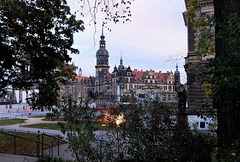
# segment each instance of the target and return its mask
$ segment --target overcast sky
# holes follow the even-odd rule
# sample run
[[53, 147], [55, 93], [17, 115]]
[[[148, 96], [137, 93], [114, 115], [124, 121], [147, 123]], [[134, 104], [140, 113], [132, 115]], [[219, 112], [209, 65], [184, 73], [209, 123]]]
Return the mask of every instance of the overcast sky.
[[[121, 54], [122, 52], [123, 63], [126, 67], [130, 65], [132, 69], [144, 70], [148, 70], [152, 69], [156, 71], [160, 71], [164, 72], [171, 71], [175, 71], [176, 64], [177, 62], [181, 73], [181, 83], [186, 83], [186, 76], [183, 65], [184, 65], [184, 58], [187, 54], [187, 29], [185, 26], [182, 14], [185, 10], [184, 0], [135, 0], [131, 6], [132, 17], [130, 23], [107, 24], [110, 29], [111, 27], [111, 31], [104, 29], [104, 33], [106, 42], [106, 48], [109, 53], [110, 72], [112, 72], [115, 65], [119, 65]], [[85, 24], [85, 28], [84, 32], [76, 33], [74, 36], [74, 47], [80, 50], [80, 55], [71, 55], [71, 56], [76, 66], [81, 67], [84, 76], [95, 76], [96, 52], [99, 48], [99, 44], [100, 36], [102, 31], [101, 27], [101, 23], [97, 23], [97, 32], [94, 38], [94, 28], [88, 25], [89, 23], [88, 15], [83, 18]], [[68, 2], [72, 12], [80, 8], [80, 7], [76, 0], [69, 0]], [[97, 21], [101, 22], [100, 17]], [[94, 45], [94, 39], [95, 37], [95, 44]]]

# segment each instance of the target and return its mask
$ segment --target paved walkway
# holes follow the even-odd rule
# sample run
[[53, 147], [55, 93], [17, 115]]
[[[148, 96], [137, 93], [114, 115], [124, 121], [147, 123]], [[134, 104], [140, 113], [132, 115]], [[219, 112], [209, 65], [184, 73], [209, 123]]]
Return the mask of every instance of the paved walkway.
[[35, 157], [25, 156], [17, 155], [7, 154], [0, 153], [0, 162], [35, 162], [39, 159]]

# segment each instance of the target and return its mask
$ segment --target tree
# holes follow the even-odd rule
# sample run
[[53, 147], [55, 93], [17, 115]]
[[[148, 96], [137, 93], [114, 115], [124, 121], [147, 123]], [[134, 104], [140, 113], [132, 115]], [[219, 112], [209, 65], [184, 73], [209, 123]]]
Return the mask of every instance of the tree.
[[173, 114], [173, 108], [158, 102], [149, 103], [146, 101], [144, 105], [130, 104], [123, 104], [116, 108], [113, 108], [102, 117], [107, 117], [109, 122], [103, 131], [96, 131], [97, 129], [93, 124], [99, 116], [95, 117], [98, 110], [90, 109], [88, 106], [87, 102], [82, 102], [77, 106], [71, 98], [67, 98], [63, 104], [61, 109], [64, 116], [65, 123], [59, 123], [61, 126], [61, 131], [67, 135], [69, 143], [69, 148], [75, 156], [76, 161], [119, 161], [123, 160], [136, 161], [210, 161], [214, 158], [216, 145], [216, 137], [214, 132], [191, 131], [187, 129], [183, 129], [175, 124], [177, 120]]
[[[123, 117], [116, 126], [116, 134], [120, 137], [119, 144], [115, 141], [115, 146], [120, 147], [118, 152], [120, 158], [127, 159], [131, 159], [134, 161], [205, 161], [211, 161], [213, 158], [216, 145], [216, 138], [214, 133], [210, 132], [200, 132], [196, 130], [192, 131], [183, 128], [176, 125], [176, 118], [173, 114], [173, 108], [158, 102], [151, 103], [146, 101], [143, 105], [130, 104], [126, 105], [121, 105], [115, 109], [113, 109], [113, 114], [116, 118], [112, 118], [112, 122], [116, 124], [119, 119], [119, 115]], [[115, 140], [119, 138], [112, 138]]]
[[73, 32], [84, 31], [83, 21], [76, 19], [75, 15], [70, 13], [70, 9], [67, 5], [66, 0], [2, 0], [0, 3], [0, 47], [1, 51], [0, 64], [0, 92], [3, 93], [7, 86], [11, 85], [14, 88], [29, 90], [35, 87], [39, 89], [39, 93], [33, 93], [32, 100], [36, 106], [40, 102], [41, 107], [46, 106], [50, 107], [57, 103], [58, 80], [60, 76], [63, 64], [71, 60], [69, 53], [80, 53], [77, 49], [72, 48], [73, 40]]
[[240, 55], [240, 41], [239, 43], [240, 35], [240, 17], [240, 1], [236, 0], [214, 0], [214, 6], [216, 22], [216, 54], [214, 66], [215, 68], [214, 72], [213, 83], [216, 87], [215, 94], [215, 102], [214, 106], [217, 108], [218, 118], [218, 144], [220, 148], [225, 149], [230, 149], [235, 140], [240, 139], [240, 104], [239, 106], [240, 101], [238, 96], [240, 95], [239, 89], [240, 87], [240, 75], [239, 71]]
[[101, 20], [100, 24], [104, 26], [109, 30], [111, 31], [110, 27], [109, 29], [108, 26], [108, 22], [112, 22], [117, 23], [121, 22], [123, 23], [127, 22], [131, 22], [131, 18], [130, 20], [132, 14], [131, 11], [131, 4], [132, 4], [134, 0], [116, 0], [112, 1], [106, 0], [80, 0], [79, 3], [80, 8], [81, 9], [77, 10], [80, 14], [81, 16], [90, 15], [91, 19], [89, 22], [90, 24], [93, 23], [96, 31], [96, 26], [98, 22], [97, 20], [99, 19]]
[[88, 102], [83, 103], [82, 99], [78, 107], [76, 103], [76, 102], [73, 101], [71, 97], [67, 97], [62, 106], [61, 107], [61, 111], [63, 114], [65, 123], [59, 123], [61, 128], [62, 132], [67, 135], [67, 138], [69, 143], [68, 147], [75, 157], [77, 161], [95, 161], [99, 158], [97, 147], [93, 145], [96, 140], [95, 133], [93, 132], [97, 129], [93, 127], [92, 122], [95, 118], [94, 114], [94, 110], [89, 110]]

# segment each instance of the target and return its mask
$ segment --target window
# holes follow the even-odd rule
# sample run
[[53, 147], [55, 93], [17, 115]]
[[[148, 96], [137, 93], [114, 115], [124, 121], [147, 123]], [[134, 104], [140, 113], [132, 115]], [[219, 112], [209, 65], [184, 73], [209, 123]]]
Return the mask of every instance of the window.
[[205, 128], [205, 122], [200, 122], [200, 128]]
[[169, 91], [171, 91], [171, 86], [169, 86]]
[[163, 101], [166, 101], [166, 97], [164, 95], [162, 98]]

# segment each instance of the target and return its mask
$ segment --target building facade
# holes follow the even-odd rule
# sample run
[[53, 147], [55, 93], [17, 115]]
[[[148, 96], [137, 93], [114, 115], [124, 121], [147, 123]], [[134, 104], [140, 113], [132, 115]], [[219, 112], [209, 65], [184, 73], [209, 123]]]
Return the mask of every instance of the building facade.
[[[197, 35], [201, 32], [197, 31], [197, 32], [193, 30], [193, 25], [194, 21], [190, 21], [189, 19], [185, 17], [185, 13], [183, 14], [184, 16], [185, 24], [187, 28], [188, 40], [188, 50], [187, 57], [185, 57], [185, 70], [187, 74], [187, 82], [188, 88], [187, 95], [188, 105], [188, 109], [195, 111], [203, 110], [207, 110], [211, 108], [212, 108], [212, 100], [208, 97], [207, 97], [205, 92], [202, 87], [202, 86], [205, 81], [209, 81], [210, 77], [207, 74], [208, 70], [207, 66], [208, 62], [208, 56], [199, 56], [196, 51], [196, 47], [195, 45], [198, 40]], [[206, 16], [206, 14], [210, 14], [209, 15], [213, 14], [213, 1], [211, 0], [199, 0], [200, 5], [196, 12], [196, 19], [202, 18]], [[188, 0], [185, 0], [186, 5], [186, 9], [187, 7]]]

